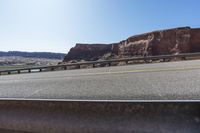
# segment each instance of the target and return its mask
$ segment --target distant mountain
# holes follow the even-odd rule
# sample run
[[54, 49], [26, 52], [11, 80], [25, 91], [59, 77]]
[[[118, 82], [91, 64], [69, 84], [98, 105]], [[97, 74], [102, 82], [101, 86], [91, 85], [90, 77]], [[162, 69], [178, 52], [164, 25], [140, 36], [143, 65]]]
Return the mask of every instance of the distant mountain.
[[64, 59], [65, 55], [66, 54], [61, 53], [57, 53], [45, 52], [26, 52], [14, 51], [10, 51], [6, 52], [0, 51], [0, 57], [11, 56], [18, 56], [28, 58], [39, 58], [54, 59], [60, 59], [60, 60]]

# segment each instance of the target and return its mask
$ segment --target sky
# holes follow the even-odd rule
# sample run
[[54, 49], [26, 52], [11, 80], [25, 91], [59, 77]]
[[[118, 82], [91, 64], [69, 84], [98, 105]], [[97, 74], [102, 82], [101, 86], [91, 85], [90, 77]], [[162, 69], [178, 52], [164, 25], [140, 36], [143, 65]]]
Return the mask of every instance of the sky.
[[0, 0], [0, 51], [22, 51], [39, 52], [43, 51], [48, 52], [56, 52], [67, 53], [71, 47], [74, 47], [76, 43], [111, 43], [120, 41], [126, 39], [130, 36], [161, 29], [188, 26], [195, 28], [200, 28], [200, 0]]

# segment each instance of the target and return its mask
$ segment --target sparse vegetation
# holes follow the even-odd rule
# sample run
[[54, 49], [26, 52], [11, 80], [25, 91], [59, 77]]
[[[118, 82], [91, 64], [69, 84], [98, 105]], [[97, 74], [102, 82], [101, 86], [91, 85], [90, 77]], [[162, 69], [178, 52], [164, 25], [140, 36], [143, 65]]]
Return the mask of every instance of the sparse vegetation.
[[61, 60], [56, 59], [52, 59], [36, 58], [28, 58], [12, 56], [13, 57], [0, 57], [0, 70], [6, 70], [20, 68], [24, 68], [38, 66], [54, 65], [57, 65]]

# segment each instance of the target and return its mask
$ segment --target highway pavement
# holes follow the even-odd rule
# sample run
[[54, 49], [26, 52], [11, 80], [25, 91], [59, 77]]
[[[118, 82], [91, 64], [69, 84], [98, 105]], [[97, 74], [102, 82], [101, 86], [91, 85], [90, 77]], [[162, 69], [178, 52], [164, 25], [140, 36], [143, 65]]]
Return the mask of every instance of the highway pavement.
[[24, 74], [0, 76], [0, 99], [16, 99], [43, 99], [49, 100], [53, 99], [62, 100], [111, 100], [124, 100], [124, 101], [128, 100], [132, 101], [137, 100], [200, 100], [200, 60], [186, 61], [171, 62], [148, 64], [131, 65], [123, 66], [107, 67], [87, 69], [81, 69], [61, 71]]

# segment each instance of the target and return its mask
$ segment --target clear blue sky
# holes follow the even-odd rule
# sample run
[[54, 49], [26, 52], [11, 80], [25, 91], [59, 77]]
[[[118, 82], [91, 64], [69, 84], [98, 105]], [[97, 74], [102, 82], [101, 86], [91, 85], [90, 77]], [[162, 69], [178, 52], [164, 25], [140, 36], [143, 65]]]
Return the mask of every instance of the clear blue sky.
[[196, 27], [200, 27], [200, 0], [0, 0], [0, 51], [16, 50], [25, 51], [40, 51], [61, 52], [66, 53], [76, 43], [109, 43], [121, 41], [132, 35], [159, 29], [187, 26]]

